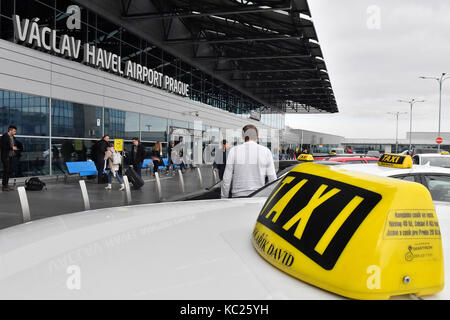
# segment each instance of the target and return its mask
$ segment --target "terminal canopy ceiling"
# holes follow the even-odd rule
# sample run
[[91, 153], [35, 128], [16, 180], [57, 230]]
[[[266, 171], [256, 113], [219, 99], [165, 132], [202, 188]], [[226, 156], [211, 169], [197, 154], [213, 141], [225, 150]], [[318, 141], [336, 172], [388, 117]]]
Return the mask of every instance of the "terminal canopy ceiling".
[[[119, 0], [112, 6], [111, 1], [101, 0], [95, 8], [108, 11], [118, 18], [123, 26], [142, 34], [156, 45], [196, 67], [215, 78], [238, 90], [274, 112], [278, 108], [287, 113], [320, 112], [338, 112], [337, 106], [324, 60], [307, 1], [301, 0]], [[92, 1], [80, 0], [81, 4], [91, 7]]]

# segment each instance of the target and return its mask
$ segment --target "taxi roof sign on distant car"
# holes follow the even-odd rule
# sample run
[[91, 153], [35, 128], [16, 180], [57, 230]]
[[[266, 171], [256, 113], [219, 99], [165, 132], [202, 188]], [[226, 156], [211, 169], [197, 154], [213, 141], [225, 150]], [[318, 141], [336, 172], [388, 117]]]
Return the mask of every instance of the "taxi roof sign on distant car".
[[441, 151], [441, 155], [450, 155], [450, 152], [448, 151]]
[[387, 299], [392, 296], [409, 294], [424, 295], [437, 293], [444, 288], [444, 271], [442, 245], [438, 220], [430, 194], [424, 186], [416, 183], [372, 175], [311, 163], [306, 163], [292, 169], [272, 192], [259, 214], [253, 233], [253, 244], [258, 253], [269, 263], [296, 278], [326, 290], [347, 297], [359, 299]]
[[381, 155], [378, 161], [378, 165], [381, 166], [391, 167], [396, 168], [412, 168], [413, 164], [412, 158], [408, 155], [396, 154], [384, 153], [386, 154]]
[[314, 161], [314, 157], [310, 154], [300, 154], [297, 159], [297, 160], [302, 161]]

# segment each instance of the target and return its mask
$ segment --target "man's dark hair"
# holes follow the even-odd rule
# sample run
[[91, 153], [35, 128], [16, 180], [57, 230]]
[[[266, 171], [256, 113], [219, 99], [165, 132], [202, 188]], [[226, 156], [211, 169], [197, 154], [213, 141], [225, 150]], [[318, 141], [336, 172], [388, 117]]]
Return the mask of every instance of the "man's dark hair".
[[8, 127], [8, 131], [12, 130], [14, 130], [12, 129], [17, 130], [17, 127], [13, 125], [11, 125]]
[[106, 138], [104, 137], [109, 137], [109, 135], [107, 134], [103, 136], [102, 139], [103, 140]]
[[227, 140], [225, 139], [223, 139], [222, 144], [226, 144], [227, 142]]
[[249, 124], [245, 126], [244, 126], [242, 130], [243, 135], [245, 142], [249, 141], [250, 139], [256, 141], [258, 138], [258, 131], [255, 125]]
[[139, 138], [135, 137], [131, 140], [135, 140], [139, 142]]

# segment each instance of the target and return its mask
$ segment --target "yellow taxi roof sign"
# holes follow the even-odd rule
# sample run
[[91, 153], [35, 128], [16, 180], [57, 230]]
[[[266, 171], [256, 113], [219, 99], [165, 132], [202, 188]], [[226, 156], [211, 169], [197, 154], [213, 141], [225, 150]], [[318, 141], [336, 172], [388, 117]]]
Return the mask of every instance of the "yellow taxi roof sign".
[[310, 154], [300, 154], [297, 158], [297, 160], [302, 161], [314, 161], [314, 157]]
[[378, 165], [381, 166], [397, 168], [412, 168], [413, 164], [413, 163], [412, 159], [410, 155], [394, 154], [388, 153], [384, 153], [386, 154], [381, 155], [378, 161]]
[[441, 151], [441, 155], [450, 155], [450, 152], [448, 151]]
[[430, 193], [423, 185], [398, 179], [376, 176], [313, 163], [306, 163], [292, 169], [280, 182], [268, 198], [257, 219], [252, 238], [255, 249], [269, 263], [296, 278], [316, 286], [343, 296], [358, 299], [387, 299], [392, 296], [409, 294], [424, 295], [437, 293], [444, 288], [444, 263], [439, 225]]

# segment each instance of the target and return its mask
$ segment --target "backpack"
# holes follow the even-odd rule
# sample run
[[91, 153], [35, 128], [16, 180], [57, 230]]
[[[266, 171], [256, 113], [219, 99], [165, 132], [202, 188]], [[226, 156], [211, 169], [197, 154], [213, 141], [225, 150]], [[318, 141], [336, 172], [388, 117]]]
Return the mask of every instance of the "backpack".
[[116, 151], [112, 153], [112, 161], [114, 165], [120, 165], [122, 161], [122, 158], [119, 152]]
[[27, 179], [25, 182], [25, 190], [30, 191], [41, 191], [45, 186], [45, 189], [47, 189], [45, 183], [41, 181], [38, 177], [34, 177]]

